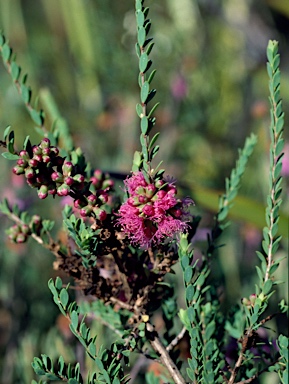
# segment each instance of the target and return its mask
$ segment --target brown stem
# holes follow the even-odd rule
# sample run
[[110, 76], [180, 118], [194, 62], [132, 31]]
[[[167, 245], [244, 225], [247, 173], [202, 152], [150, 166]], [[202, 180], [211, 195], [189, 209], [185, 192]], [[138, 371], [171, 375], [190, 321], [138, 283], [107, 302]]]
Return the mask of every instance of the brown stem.
[[168, 370], [175, 384], [184, 384], [186, 383], [175, 364], [172, 360], [168, 352], [165, 347], [160, 340], [157, 333], [154, 329], [154, 328], [150, 323], [146, 323], [146, 327], [148, 334], [148, 339], [151, 345], [154, 350], [160, 357], [160, 359], [162, 363]]

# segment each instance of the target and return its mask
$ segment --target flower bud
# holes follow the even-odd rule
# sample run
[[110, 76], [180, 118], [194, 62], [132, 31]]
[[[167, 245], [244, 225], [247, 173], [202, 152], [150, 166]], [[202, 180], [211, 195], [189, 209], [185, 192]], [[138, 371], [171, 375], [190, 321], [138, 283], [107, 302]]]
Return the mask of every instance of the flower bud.
[[55, 184], [50, 184], [48, 187], [48, 194], [52, 195], [56, 195], [57, 191], [56, 186]]
[[155, 212], [154, 208], [151, 204], [147, 204], [143, 207], [142, 212], [148, 216], [153, 216]]
[[36, 154], [33, 156], [33, 160], [34, 159], [39, 162], [42, 162], [43, 160], [42, 155], [38, 154]]
[[14, 168], [13, 166], [12, 172], [17, 175], [20, 175], [25, 173], [25, 169], [22, 167], [18, 165], [17, 164]]
[[108, 194], [105, 192], [101, 192], [101, 193], [98, 197], [102, 204], [104, 204], [108, 202], [108, 198], [109, 198]]
[[102, 185], [102, 189], [106, 190], [109, 189], [113, 188], [114, 184], [113, 180], [109, 179], [107, 179], [103, 181]]
[[82, 201], [84, 200], [78, 199], [74, 201], [74, 207], [78, 209], [85, 207], [87, 205], [86, 202]]
[[35, 145], [32, 147], [33, 154], [36, 155], [40, 155], [42, 154], [42, 150], [39, 146]]
[[59, 172], [53, 172], [51, 175], [51, 179], [56, 182], [61, 182], [62, 184], [63, 180], [63, 175]]
[[25, 173], [25, 177], [28, 179], [34, 178], [35, 176], [35, 172], [32, 168], [28, 167], [27, 169], [26, 167]]
[[29, 166], [33, 168], [37, 168], [39, 164], [39, 161], [38, 161], [34, 158], [30, 159], [28, 162]]
[[69, 186], [73, 185], [74, 181], [75, 182], [73, 178], [69, 176], [68, 176], [64, 178], [64, 183]]
[[41, 186], [38, 190], [38, 197], [41, 199], [45, 199], [48, 195], [48, 189], [47, 185], [41, 185]]
[[47, 164], [50, 163], [51, 160], [50, 156], [46, 155], [43, 155], [42, 158], [43, 163]]
[[97, 202], [97, 197], [94, 195], [92, 194], [88, 196], [87, 199], [90, 205], [95, 206]]
[[84, 217], [90, 216], [90, 215], [92, 211], [92, 207], [90, 206], [86, 206], [80, 210], [80, 214], [83, 218]]
[[73, 169], [73, 165], [72, 162], [68, 161], [64, 161], [64, 163], [62, 167], [63, 174], [66, 176], [69, 176], [71, 173]]
[[138, 186], [135, 190], [136, 193], [140, 195], [144, 195], [145, 194], [145, 190], [142, 186]]
[[164, 181], [162, 180], [156, 180], [155, 182], [155, 186], [158, 190], [159, 189], [164, 185]]
[[22, 158], [21, 158], [17, 160], [17, 165], [19, 165], [19, 166], [24, 168], [26, 167], [28, 163], [27, 160], [26, 160]]
[[24, 150], [21, 150], [19, 154], [19, 156], [23, 159], [28, 160], [30, 157], [28, 151]]
[[98, 208], [100, 207], [95, 207], [93, 210], [97, 219], [101, 221], [104, 221], [106, 219], [107, 215], [106, 211], [102, 209]]
[[21, 229], [20, 227], [22, 233], [25, 233], [23, 234], [28, 235], [30, 233], [30, 229], [28, 225], [26, 224], [21, 225]]
[[24, 243], [26, 242], [27, 238], [27, 236], [25, 234], [21, 233], [19, 233], [16, 238], [15, 241], [15, 242], [19, 244]]
[[50, 140], [47, 138], [43, 138], [40, 143], [40, 147], [43, 149], [46, 149], [50, 147]]
[[156, 190], [156, 188], [154, 184], [149, 184], [145, 189], [145, 193], [148, 198], [151, 198], [154, 194]]
[[169, 186], [168, 189], [167, 193], [174, 195], [178, 194], [177, 193], [177, 188], [174, 186]]
[[138, 195], [138, 200], [140, 204], [145, 204], [148, 200], [149, 199], [145, 196], [140, 195], [139, 197]]
[[57, 188], [57, 195], [60, 196], [66, 196], [68, 195], [70, 191], [70, 187], [68, 185], [64, 184], [63, 184]]
[[50, 148], [50, 154], [54, 154], [52, 155], [57, 156], [59, 153], [59, 149], [57, 147], [53, 146], [51, 147]]
[[85, 179], [84, 175], [80, 174], [75, 174], [77, 175], [73, 176], [73, 178], [76, 182], [81, 183], [82, 183], [86, 180]]
[[162, 199], [166, 196], [167, 192], [163, 190], [161, 190], [157, 192], [157, 194], [158, 198]]

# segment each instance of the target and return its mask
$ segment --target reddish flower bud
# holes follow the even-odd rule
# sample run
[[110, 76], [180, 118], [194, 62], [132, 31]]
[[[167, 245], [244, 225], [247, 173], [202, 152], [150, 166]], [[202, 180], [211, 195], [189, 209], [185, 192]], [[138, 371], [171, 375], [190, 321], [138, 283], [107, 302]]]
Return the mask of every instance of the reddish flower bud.
[[73, 178], [69, 176], [68, 176], [64, 178], [64, 183], [69, 186], [73, 185], [74, 181], [75, 182]]
[[24, 168], [26, 167], [28, 163], [27, 160], [26, 160], [22, 158], [21, 158], [17, 160], [17, 165], [19, 165], [19, 166]]
[[40, 155], [42, 154], [42, 150], [39, 146], [35, 145], [32, 147], [33, 154], [36, 155]]
[[63, 180], [63, 175], [59, 172], [53, 172], [51, 175], [51, 179], [56, 182], [61, 182], [62, 184]]
[[107, 179], [103, 181], [102, 185], [102, 189], [106, 190], [109, 189], [113, 188], [114, 184], [113, 180], [109, 179]]
[[177, 188], [174, 186], [169, 186], [168, 189], [167, 193], [174, 195], [178, 194], [177, 193]]
[[18, 165], [17, 164], [14, 168], [13, 166], [12, 172], [17, 175], [23, 174], [25, 173], [25, 169], [22, 167]]
[[51, 147], [50, 148], [50, 153], [56, 156], [59, 154], [59, 149], [57, 147], [53, 146]]
[[98, 196], [100, 197], [98, 197], [102, 204], [104, 204], [108, 202], [108, 198], [109, 198], [108, 194], [105, 192], [100, 192], [102, 193]]
[[50, 163], [51, 160], [50, 156], [46, 155], [43, 155], [42, 158], [43, 163], [47, 164]]
[[81, 183], [82, 183], [86, 180], [85, 179], [84, 175], [80, 174], [75, 174], [77, 175], [73, 176], [73, 178], [76, 182]]
[[41, 185], [41, 186], [38, 191], [38, 197], [41, 199], [45, 199], [48, 195], [48, 189], [47, 185]]
[[97, 219], [101, 221], [105, 220], [107, 216], [107, 214], [105, 210], [98, 208], [100, 207], [95, 207], [93, 210]]
[[162, 199], [166, 196], [167, 192], [163, 190], [161, 190], [157, 192], [157, 194], [158, 198]]
[[25, 150], [21, 150], [19, 154], [20, 157], [26, 160], [28, 160], [30, 158], [29, 153]]
[[80, 214], [83, 218], [84, 217], [90, 216], [90, 215], [92, 211], [92, 207], [90, 206], [86, 206], [80, 210]]
[[97, 202], [97, 197], [94, 195], [92, 194], [88, 196], [87, 199], [90, 205], [95, 206]]
[[149, 184], [145, 189], [145, 193], [148, 198], [151, 198], [154, 194], [156, 190], [156, 188], [154, 184]]
[[37, 160], [38, 162], [42, 162], [42, 159], [43, 161], [42, 155], [36, 154], [33, 156], [33, 159]]
[[29, 166], [33, 168], [37, 168], [39, 164], [39, 161], [38, 161], [34, 158], [30, 159], [28, 162]]
[[73, 165], [72, 162], [68, 161], [64, 161], [64, 163], [62, 167], [63, 174], [66, 176], [69, 176], [71, 173], [73, 169]]
[[56, 195], [57, 191], [56, 186], [55, 184], [50, 184], [48, 187], [48, 194], [52, 195]]
[[64, 184], [63, 184], [57, 188], [57, 195], [60, 196], [66, 196], [68, 195], [70, 191], [70, 187], [68, 185]]
[[21, 232], [25, 234], [26, 235], [28, 235], [30, 233], [30, 229], [28, 225], [27, 224], [23, 224], [22, 226], [21, 224]]
[[32, 168], [28, 167], [27, 169], [26, 167], [25, 173], [25, 177], [28, 179], [34, 178], [35, 176], [35, 172]]
[[40, 146], [43, 150], [44, 148], [46, 149], [50, 147], [50, 140], [47, 138], [45, 138], [41, 140]]
[[165, 182], [162, 180], [156, 180], [155, 185], [156, 188], [159, 189], [163, 186]]
[[15, 242], [19, 244], [24, 243], [26, 242], [27, 238], [27, 236], [25, 234], [21, 233], [19, 233], [16, 237]]
[[86, 202], [85, 202], [80, 199], [78, 199], [74, 201], [74, 206], [75, 208], [80, 209], [86, 206], [87, 205]]
[[153, 206], [149, 204], [147, 204], [143, 207], [142, 212], [148, 216], [153, 216], [155, 212], [155, 211]]
[[138, 200], [140, 204], [145, 204], [148, 200], [149, 199], [145, 196], [140, 195], [139, 197], [138, 195]]

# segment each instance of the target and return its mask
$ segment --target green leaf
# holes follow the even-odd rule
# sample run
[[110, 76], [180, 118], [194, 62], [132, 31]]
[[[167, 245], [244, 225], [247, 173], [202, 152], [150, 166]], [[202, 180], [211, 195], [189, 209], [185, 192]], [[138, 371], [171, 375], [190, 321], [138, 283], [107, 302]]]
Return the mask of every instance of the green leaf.
[[146, 39], [146, 31], [144, 27], [140, 27], [138, 31], [138, 33], [137, 40], [140, 47], [143, 47], [144, 43]]
[[149, 85], [151, 83], [156, 73], [156, 69], [152, 70], [152, 71], [149, 76], [147, 82], [148, 80]]
[[17, 81], [20, 75], [21, 70], [19, 66], [13, 61], [11, 64], [11, 75], [13, 80], [16, 81]]
[[67, 291], [64, 287], [64, 289], [62, 289], [59, 296], [60, 300], [61, 303], [64, 308], [65, 309], [67, 305], [69, 300], [69, 296]]
[[29, 104], [31, 99], [31, 89], [24, 84], [21, 84], [21, 95], [25, 104]]
[[139, 61], [139, 68], [140, 72], [144, 73], [146, 71], [148, 63], [148, 57], [147, 53], [143, 52], [145, 53], [142, 53], [140, 58]]
[[195, 292], [195, 289], [193, 285], [191, 284], [190, 283], [186, 289], [186, 299], [189, 303], [192, 300]]
[[141, 88], [141, 102], [144, 103], [145, 103], [148, 97], [149, 91], [149, 83], [146, 81], [145, 81]]
[[11, 58], [12, 50], [9, 46], [7, 46], [9, 45], [5, 43], [2, 47], [2, 55], [5, 62], [9, 62], [10, 56]]
[[269, 278], [265, 283], [263, 289], [263, 291], [264, 295], [268, 295], [272, 288], [273, 283], [272, 282]]
[[11, 126], [7, 126], [4, 131], [3, 138], [4, 136], [4, 141], [6, 142], [8, 135], [9, 137], [9, 131], [10, 133]]
[[74, 310], [73, 310], [70, 315], [71, 324], [75, 330], [77, 329], [78, 325], [78, 313]]
[[2, 153], [2, 156], [7, 159], [10, 160], [15, 160], [19, 159], [19, 155], [14, 154], [9, 152], [6, 152]]
[[143, 108], [141, 104], [137, 104], [136, 107], [136, 111], [139, 117], [142, 117], [143, 115]]
[[193, 268], [191, 266], [187, 266], [184, 272], [184, 279], [186, 284], [187, 284], [191, 281], [193, 274]]
[[41, 126], [43, 124], [44, 120], [42, 111], [37, 111], [33, 109], [30, 112], [31, 117], [34, 122], [39, 126]]
[[142, 27], [144, 23], [145, 19], [145, 17], [142, 11], [138, 9], [136, 12], [136, 16], [137, 24], [138, 27]]
[[141, 123], [141, 131], [143, 135], [147, 135], [148, 131], [148, 119], [145, 115], [143, 118], [142, 116]]
[[70, 378], [67, 383], [70, 384], [80, 384], [79, 381], [73, 378]]
[[148, 118], [150, 118], [155, 111], [159, 105], [160, 103], [159, 102], [155, 104], [150, 111], [148, 115]]

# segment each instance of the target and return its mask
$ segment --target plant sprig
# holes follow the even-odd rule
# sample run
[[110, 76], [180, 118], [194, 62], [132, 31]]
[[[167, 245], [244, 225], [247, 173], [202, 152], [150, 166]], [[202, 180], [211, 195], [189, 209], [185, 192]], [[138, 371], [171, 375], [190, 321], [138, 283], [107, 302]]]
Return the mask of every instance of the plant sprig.
[[38, 110], [36, 105], [32, 105], [32, 92], [31, 87], [26, 85], [27, 78], [27, 74], [24, 74], [21, 78], [21, 68], [16, 62], [16, 58], [10, 46], [3, 33], [0, 33], [0, 52], [4, 65], [11, 77], [15, 85], [18, 92], [22, 98], [26, 108], [30, 115], [34, 123], [42, 130], [45, 135], [48, 131], [44, 123], [44, 112], [42, 109]]
[[140, 134], [141, 152], [136, 152], [134, 158], [132, 170], [135, 171], [143, 169], [145, 177], [149, 178], [152, 172], [151, 165], [151, 160], [156, 156], [160, 146], [154, 145], [158, 137], [158, 132], [150, 142], [149, 135], [154, 125], [156, 120], [153, 114], [160, 103], [156, 103], [148, 112], [148, 104], [154, 97], [157, 90], [149, 88], [156, 72], [155, 68], [149, 74], [148, 72], [152, 65], [152, 61], [149, 57], [150, 54], [154, 45], [153, 39], [147, 37], [151, 27], [151, 22], [148, 18], [149, 8], [144, 6], [144, 0], [136, 0], [135, 4], [137, 29], [137, 35], [136, 52], [139, 59], [139, 74], [140, 102], [136, 106], [137, 113], [140, 118], [141, 136]]

